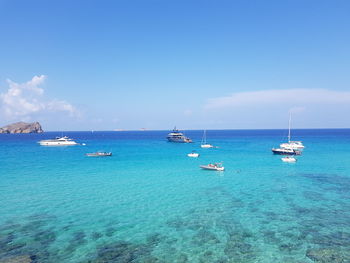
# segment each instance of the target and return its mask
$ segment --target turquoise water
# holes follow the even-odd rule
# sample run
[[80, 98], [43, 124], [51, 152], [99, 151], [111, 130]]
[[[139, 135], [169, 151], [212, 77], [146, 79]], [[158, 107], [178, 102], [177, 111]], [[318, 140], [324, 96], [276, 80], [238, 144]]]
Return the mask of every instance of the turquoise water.
[[[282, 130], [230, 131], [207, 131], [207, 141], [220, 147], [216, 149], [200, 149], [201, 131], [189, 131], [185, 134], [196, 141], [192, 144], [179, 144], [165, 142], [166, 131], [148, 132], [70, 132], [64, 133], [87, 146], [45, 147], [37, 145], [37, 140], [54, 137], [60, 133], [0, 135], [0, 263], [23, 256], [30, 262], [237, 262], [288, 262], [350, 262], [350, 152], [350, 130], [338, 130], [293, 130], [294, 139], [303, 140], [306, 148], [295, 164], [284, 163], [270, 152], [271, 147], [279, 144], [287, 132]], [[223, 161], [226, 172], [200, 171], [199, 164]], [[108, 158], [88, 158], [85, 153], [99, 150], [112, 151], [114, 156]], [[202, 155], [198, 158], [189, 158], [185, 155], [195, 149]]]

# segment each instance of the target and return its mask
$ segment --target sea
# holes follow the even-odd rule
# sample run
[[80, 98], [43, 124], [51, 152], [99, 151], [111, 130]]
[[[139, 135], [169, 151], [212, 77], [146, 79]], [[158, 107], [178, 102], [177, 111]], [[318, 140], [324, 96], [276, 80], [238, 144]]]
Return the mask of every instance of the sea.
[[[280, 156], [272, 154], [271, 149], [287, 139], [287, 130], [207, 130], [207, 142], [218, 147], [204, 150], [200, 147], [203, 131], [188, 130], [184, 133], [195, 142], [186, 144], [166, 142], [167, 131], [47, 132], [40, 134], [0, 134], [0, 262], [49, 263], [156, 262], [309, 263], [350, 262], [350, 129], [297, 129], [292, 131], [293, 139], [303, 141], [305, 148], [295, 163], [283, 163]], [[82, 145], [58, 147], [40, 146], [37, 141], [63, 135], [70, 137]], [[202, 170], [198, 166], [214, 162], [223, 162], [224, 172]], [[111, 151], [114, 156], [101, 158], [87, 157], [86, 152]], [[194, 150], [200, 154], [199, 158], [190, 158], [186, 155]]]

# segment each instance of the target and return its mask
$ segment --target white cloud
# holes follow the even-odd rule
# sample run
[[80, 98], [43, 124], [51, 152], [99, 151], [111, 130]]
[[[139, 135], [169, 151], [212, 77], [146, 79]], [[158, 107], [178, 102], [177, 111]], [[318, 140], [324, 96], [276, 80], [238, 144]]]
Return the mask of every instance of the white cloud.
[[[268, 90], [245, 92], [238, 92], [228, 96], [209, 99], [204, 108], [208, 110], [213, 109], [229, 108], [248, 107], [259, 107], [268, 106], [270, 107], [282, 105], [293, 107], [290, 111], [295, 111], [299, 112], [304, 110], [309, 105], [321, 104], [326, 105], [332, 104], [337, 105], [342, 104], [342, 105], [350, 103], [350, 92], [346, 91], [337, 91], [325, 89], [287, 89], [283, 90]], [[299, 105], [296, 107], [293, 105]]]
[[7, 82], [9, 86], [8, 90], [4, 93], [0, 93], [0, 104], [2, 113], [9, 119], [29, 119], [32, 114], [42, 113], [47, 112], [65, 112], [72, 116], [78, 116], [79, 114], [76, 108], [67, 102], [62, 100], [54, 99], [49, 100], [44, 98], [44, 90], [45, 89], [38, 87], [44, 83], [47, 77], [44, 75], [39, 76], [34, 76], [30, 81], [23, 83], [17, 83], [12, 81], [8, 79]]

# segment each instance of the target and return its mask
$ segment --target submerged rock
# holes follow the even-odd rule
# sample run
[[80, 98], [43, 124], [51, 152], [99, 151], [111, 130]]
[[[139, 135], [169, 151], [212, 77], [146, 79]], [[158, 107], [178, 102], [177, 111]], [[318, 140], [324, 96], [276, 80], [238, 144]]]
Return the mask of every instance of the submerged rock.
[[56, 239], [56, 234], [52, 231], [48, 231], [44, 230], [39, 232], [34, 235], [34, 240], [38, 242], [43, 245], [47, 245], [55, 241]]
[[198, 245], [210, 243], [213, 244], [220, 243], [220, 241], [214, 233], [210, 232], [210, 231], [205, 229], [201, 229], [195, 234], [192, 241], [193, 243]]
[[247, 238], [244, 238], [241, 233], [237, 232], [229, 237], [227, 241], [226, 245], [224, 249], [225, 255], [233, 262], [244, 262], [246, 263], [251, 262], [255, 262], [257, 256], [255, 248], [249, 243], [248, 242]]
[[103, 263], [126, 262], [124, 263], [131, 262], [159, 262], [159, 260], [151, 255], [152, 250], [151, 246], [144, 244], [135, 244], [123, 241], [119, 241], [114, 243], [102, 246], [98, 248], [97, 253], [94, 259], [86, 261], [89, 263]]
[[39, 123], [39, 122], [28, 123], [22, 122], [17, 122], [0, 128], [0, 133], [42, 133], [43, 131], [41, 126]]
[[97, 232], [93, 232], [91, 236], [93, 240], [96, 240], [102, 237], [103, 235], [101, 233]]
[[106, 230], [106, 236], [111, 237], [112, 237], [117, 230], [116, 229], [112, 227], [108, 227]]
[[71, 239], [69, 244], [67, 248], [66, 247], [66, 252], [71, 253], [77, 249], [78, 247], [83, 245], [87, 243], [86, 236], [86, 234], [82, 231], [78, 231], [74, 233], [73, 234], [72, 239]]
[[348, 250], [342, 250], [338, 248], [322, 248], [318, 249], [308, 249], [306, 253], [306, 256], [315, 262], [320, 263], [346, 263], [350, 262], [350, 251]]
[[33, 262], [31, 257], [28, 255], [20, 255], [22, 256], [7, 257], [9, 258], [0, 259], [0, 263], [31, 263]]

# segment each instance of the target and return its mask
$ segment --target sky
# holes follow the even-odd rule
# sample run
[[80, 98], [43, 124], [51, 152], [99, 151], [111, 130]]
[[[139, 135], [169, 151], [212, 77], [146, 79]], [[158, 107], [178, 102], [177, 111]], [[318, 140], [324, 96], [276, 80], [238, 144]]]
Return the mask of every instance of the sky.
[[102, 0], [98, 1], [80, 0], [0, 0], [0, 126], [19, 121], [39, 121], [46, 131], [69, 130], [158, 129], [172, 129], [175, 125], [181, 129], [263, 129], [288, 128], [288, 114], [292, 113], [292, 128], [350, 128], [350, 1], [332, 0], [264, 0], [248, 1], [200, 0]]

